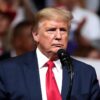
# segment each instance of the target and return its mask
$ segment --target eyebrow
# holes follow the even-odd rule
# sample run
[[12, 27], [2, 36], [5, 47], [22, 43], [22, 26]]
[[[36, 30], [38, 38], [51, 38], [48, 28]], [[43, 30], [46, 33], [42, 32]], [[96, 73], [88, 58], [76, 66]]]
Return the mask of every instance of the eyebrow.
[[[55, 27], [51, 27], [53, 28], [48, 28], [47, 31], [54, 31], [58, 28]], [[62, 28], [64, 27], [60, 28], [59, 27], [60, 31], [67, 31], [67, 28]]]

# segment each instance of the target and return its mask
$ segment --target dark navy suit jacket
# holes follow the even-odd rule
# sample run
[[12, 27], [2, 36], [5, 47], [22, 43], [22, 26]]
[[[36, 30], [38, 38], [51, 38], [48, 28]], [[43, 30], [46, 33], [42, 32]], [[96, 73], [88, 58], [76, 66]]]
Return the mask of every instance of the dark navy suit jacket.
[[[31, 52], [29, 53], [28, 53], [18, 57], [4, 61], [3, 60], [0, 64], [0, 100], [42, 100], [41, 89], [39, 76], [38, 65], [37, 61], [36, 52]], [[74, 70], [74, 74], [72, 90], [71, 95], [71, 100], [100, 100], [99, 97], [100, 96], [99, 92], [100, 90], [96, 75], [94, 68], [93, 68], [90, 66], [81, 62], [77, 61], [73, 59]], [[63, 68], [63, 73], [62, 90], [61, 94], [63, 99], [64, 100], [66, 100], [66, 97], [68, 93], [69, 81], [68, 73], [66, 68]]]

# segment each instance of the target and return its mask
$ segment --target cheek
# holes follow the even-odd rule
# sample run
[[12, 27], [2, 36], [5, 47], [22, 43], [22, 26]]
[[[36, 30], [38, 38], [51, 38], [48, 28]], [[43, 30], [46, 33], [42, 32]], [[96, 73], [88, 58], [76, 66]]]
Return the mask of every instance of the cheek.
[[67, 40], [68, 38], [68, 33], [66, 33], [62, 35], [62, 38]]
[[43, 50], [45, 48], [47, 51], [50, 47], [52, 42], [51, 37], [50, 37], [43, 35], [41, 37], [40, 35], [39, 41], [39, 45]]
[[42, 38], [38, 41], [41, 41], [38, 43], [44, 46], [49, 46], [51, 42], [49, 38]]
[[45, 35], [46, 34], [41, 34], [38, 39], [39, 39], [39, 42], [44, 44], [45, 45], [51, 43], [51, 36]]
[[68, 43], [68, 36], [65, 36], [62, 41], [63, 41], [64, 46], [66, 47]]

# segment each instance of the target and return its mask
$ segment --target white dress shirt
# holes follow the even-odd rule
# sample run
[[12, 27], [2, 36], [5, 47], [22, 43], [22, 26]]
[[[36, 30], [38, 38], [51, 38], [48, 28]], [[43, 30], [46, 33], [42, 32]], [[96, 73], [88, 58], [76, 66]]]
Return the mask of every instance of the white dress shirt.
[[[41, 90], [42, 94], [42, 100], [47, 100], [46, 91], [46, 77], [47, 67], [44, 66], [47, 61], [49, 60], [45, 55], [41, 53], [41, 51], [37, 48], [36, 52], [38, 60], [39, 73], [40, 77]], [[58, 86], [58, 88], [61, 94], [62, 84], [62, 67], [60, 61], [61, 60], [57, 60], [55, 61], [54, 62], [54, 63], [56, 67], [53, 68], [54, 75]]]

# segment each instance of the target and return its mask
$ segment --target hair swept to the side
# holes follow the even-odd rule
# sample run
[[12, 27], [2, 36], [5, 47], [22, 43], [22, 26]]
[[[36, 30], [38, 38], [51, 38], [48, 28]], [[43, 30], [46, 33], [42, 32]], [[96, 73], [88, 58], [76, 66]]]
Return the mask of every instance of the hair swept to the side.
[[39, 23], [44, 20], [61, 20], [68, 23], [68, 26], [70, 26], [72, 18], [73, 18], [72, 13], [70, 11], [63, 8], [62, 8], [49, 7], [45, 8], [37, 12], [34, 18], [34, 22], [33, 31], [35, 31], [38, 27]]

